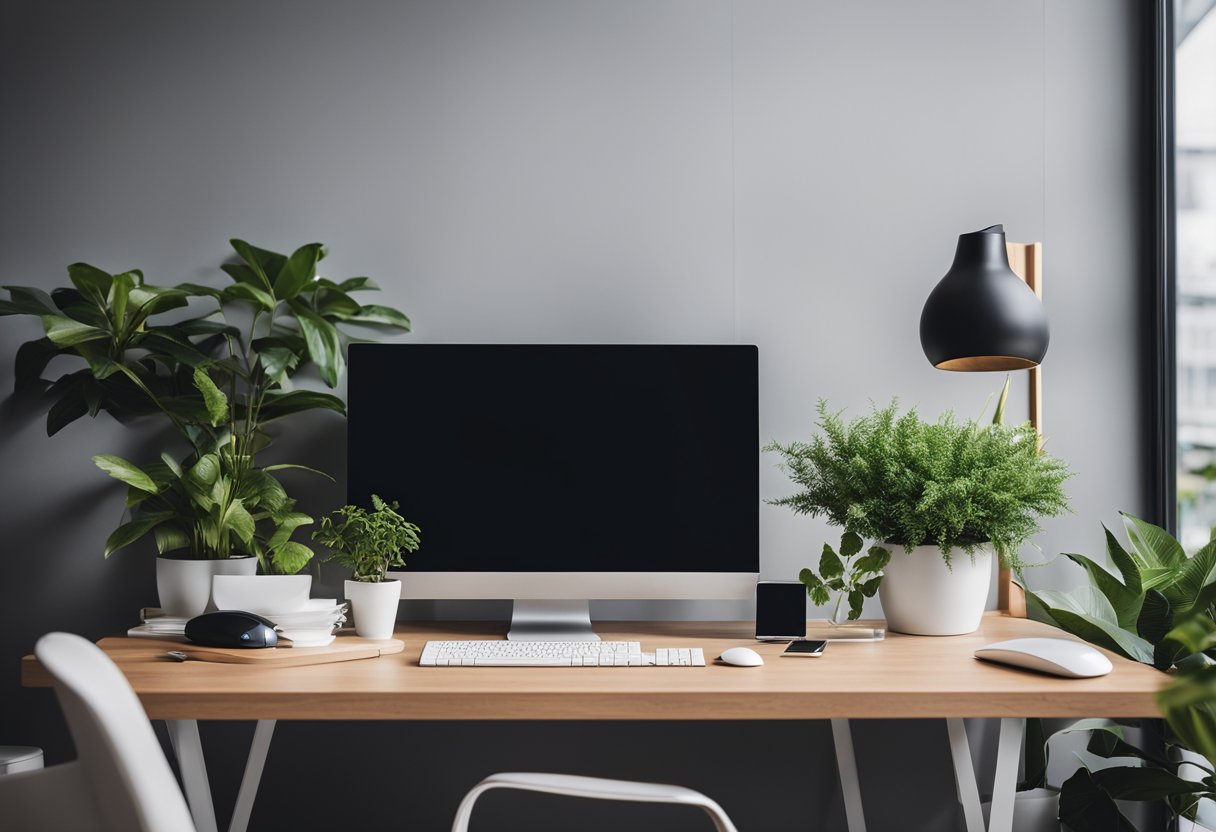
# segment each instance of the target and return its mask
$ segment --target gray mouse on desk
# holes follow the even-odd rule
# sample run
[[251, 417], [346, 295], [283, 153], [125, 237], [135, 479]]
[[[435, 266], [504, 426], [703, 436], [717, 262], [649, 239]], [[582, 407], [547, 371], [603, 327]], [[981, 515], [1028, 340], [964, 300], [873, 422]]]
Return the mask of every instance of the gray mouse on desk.
[[219, 611], [200, 615], [189, 620], [185, 627], [185, 636], [192, 642], [201, 646], [225, 648], [260, 648], [275, 647], [279, 642], [274, 623], [259, 615], [242, 611]]

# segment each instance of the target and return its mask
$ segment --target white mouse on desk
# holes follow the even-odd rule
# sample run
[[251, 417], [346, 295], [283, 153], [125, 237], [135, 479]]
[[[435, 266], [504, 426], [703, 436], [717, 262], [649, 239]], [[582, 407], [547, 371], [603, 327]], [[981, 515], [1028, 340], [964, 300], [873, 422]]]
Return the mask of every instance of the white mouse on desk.
[[1083, 678], [1100, 676], [1110, 673], [1113, 667], [1109, 659], [1093, 647], [1070, 639], [1054, 638], [1022, 638], [987, 645], [975, 651], [975, 658], [1069, 678]]
[[755, 651], [749, 648], [743, 647], [734, 647], [726, 650], [720, 655], [719, 659], [722, 663], [733, 666], [742, 667], [753, 667], [762, 666], [764, 662], [763, 658]]

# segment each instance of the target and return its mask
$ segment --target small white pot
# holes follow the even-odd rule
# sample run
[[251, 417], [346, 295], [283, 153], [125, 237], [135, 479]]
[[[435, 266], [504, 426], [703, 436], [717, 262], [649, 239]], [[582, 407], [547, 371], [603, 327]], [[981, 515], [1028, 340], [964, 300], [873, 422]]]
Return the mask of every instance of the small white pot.
[[400, 581], [391, 580], [375, 583], [347, 580], [344, 582], [345, 598], [351, 602], [357, 636], [377, 640], [392, 639], [401, 591]]
[[891, 559], [884, 571], [884, 578], [878, 590], [889, 630], [908, 634], [946, 636], [968, 634], [978, 629], [986, 605], [992, 570], [992, 553], [989, 545], [977, 549], [973, 556], [957, 548], [952, 551], [949, 567], [937, 546], [919, 546], [909, 553], [900, 545], [884, 544], [891, 551]]
[[219, 610], [240, 610], [268, 617], [280, 614], [297, 612], [304, 608], [308, 601], [312, 583], [312, 575], [215, 575], [212, 579], [212, 601]]
[[[1044, 788], [1016, 792], [1015, 797], [1012, 828], [1012, 832], [1059, 832], [1062, 828], [1058, 819], [1059, 805], [1059, 792]], [[991, 806], [990, 800], [982, 803], [982, 810], [986, 825], [989, 818]]]
[[171, 617], [192, 618], [215, 608], [211, 601], [212, 578], [216, 575], [255, 575], [258, 563], [253, 556], [241, 556], [224, 559], [185, 559], [166, 557], [157, 557], [157, 587], [160, 604], [166, 615]]

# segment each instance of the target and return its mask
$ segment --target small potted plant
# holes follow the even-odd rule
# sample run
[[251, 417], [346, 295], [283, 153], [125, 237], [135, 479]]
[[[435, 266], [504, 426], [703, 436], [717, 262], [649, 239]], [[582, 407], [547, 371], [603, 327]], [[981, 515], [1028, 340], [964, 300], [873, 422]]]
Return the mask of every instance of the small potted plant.
[[420, 541], [420, 529], [397, 513], [398, 502], [387, 503], [376, 495], [372, 495], [373, 512], [354, 505], [347, 505], [322, 518], [319, 527], [313, 532], [313, 539], [330, 549], [331, 553], [325, 560], [336, 560], [352, 570], [352, 578], [344, 583], [345, 597], [352, 603], [356, 632], [361, 637], [380, 640], [392, 638], [400, 594], [400, 582], [386, 577], [389, 567], [404, 567], [403, 552], [417, 552]]
[[1038, 532], [1037, 517], [1059, 515], [1069, 508], [1062, 486], [1069, 474], [1066, 464], [1041, 452], [1036, 431], [1028, 424], [1013, 426], [956, 421], [949, 412], [934, 423], [923, 422], [914, 409], [900, 415], [896, 402], [847, 423], [821, 401], [818, 407], [820, 433], [809, 442], [771, 443], [765, 449], [783, 455], [782, 467], [801, 491], [770, 502], [813, 516], [821, 516], [862, 538], [876, 541], [892, 551], [878, 590], [890, 630], [923, 635], [959, 635], [977, 630], [986, 604], [994, 549], [1016, 568], [1018, 548]]

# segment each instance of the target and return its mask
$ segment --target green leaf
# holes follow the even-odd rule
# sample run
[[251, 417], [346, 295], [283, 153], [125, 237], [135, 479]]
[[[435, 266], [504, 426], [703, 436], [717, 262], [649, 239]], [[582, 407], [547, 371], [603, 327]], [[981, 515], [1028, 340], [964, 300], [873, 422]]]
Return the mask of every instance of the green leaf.
[[1088, 770], [1081, 768], [1062, 784], [1060, 796], [1059, 819], [1070, 832], [1138, 832], [1120, 811], [1113, 798], [1097, 785]]
[[1171, 606], [1167, 598], [1161, 593], [1155, 590], [1149, 590], [1145, 595], [1139, 616], [1136, 623], [1136, 630], [1141, 637], [1153, 644], [1159, 643], [1174, 626]]
[[1096, 589], [1090, 586], [1082, 586], [1066, 592], [1048, 590], [1035, 593], [1028, 592], [1046, 611], [1053, 621], [1063, 629], [1088, 641], [1119, 653], [1136, 661], [1151, 664], [1153, 660], [1153, 647], [1145, 640], [1119, 626], [1115, 612], [1106, 598]]
[[166, 522], [154, 527], [153, 531], [158, 553], [161, 554], [186, 548], [191, 545], [191, 538], [181, 527], [175, 524]]
[[266, 291], [252, 284], [237, 282], [223, 289], [222, 296], [225, 301], [240, 301], [251, 302], [267, 311], [272, 311], [276, 305], [275, 299]]
[[1103, 525], [1106, 541], [1108, 558], [1121, 575], [1123, 584], [1134, 593], [1138, 595], [1143, 592], [1143, 584], [1141, 571], [1134, 559], [1122, 546], [1110, 530]]
[[408, 317], [396, 309], [381, 305], [362, 305], [358, 311], [352, 314], [337, 314], [333, 316], [344, 322], [361, 325], [386, 326], [405, 332], [411, 331], [411, 323]]
[[157, 485], [147, 473], [132, 463], [118, 456], [105, 454], [92, 456], [92, 461], [103, 471], [113, 478], [123, 482], [132, 487], [151, 493], [157, 493], [159, 489]]
[[995, 425], [1000, 425], [1004, 423], [1004, 414], [1010, 389], [1011, 381], [1011, 377], [1008, 373], [1007, 375], [995, 409], [992, 424]]
[[819, 573], [822, 579], [827, 582], [834, 578], [843, 575], [844, 569], [843, 563], [837, 554], [829, 544], [825, 543], [823, 547], [819, 565]]
[[106, 542], [104, 554], [106, 558], [115, 552], [133, 543], [142, 537], [158, 525], [176, 516], [173, 511], [163, 511], [142, 515], [138, 518], [121, 525], [110, 535]]
[[47, 435], [52, 436], [77, 419], [87, 414], [88, 406], [82, 389], [84, 377], [88, 374], [89, 370], [82, 370], [72, 375], [77, 377], [70, 383], [65, 384], [59, 397], [48, 411], [46, 423]]
[[859, 589], [865, 598], [873, 597], [881, 585], [883, 578], [881, 574], [859, 585]]
[[298, 512], [292, 512], [275, 519], [277, 526], [276, 530], [267, 543], [268, 549], [273, 550], [287, 543], [294, 531], [301, 526], [313, 524], [314, 520], [311, 516]]
[[165, 465], [173, 474], [176, 478], [180, 479], [183, 475], [183, 470], [178, 462], [171, 456], [167, 453], [162, 452], [160, 456]]
[[337, 288], [322, 287], [316, 291], [314, 303], [318, 311], [323, 317], [343, 320], [348, 316], [358, 314], [362, 307], [359, 303]]
[[258, 355], [258, 359], [265, 374], [277, 384], [282, 385], [297, 367], [302, 357], [306, 353], [307, 347], [303, 339], [298, 337], [289, 338], [281, 336], [271, 336], [254, 340], [252, 344]]
[[131, 346], [147, 350], [154, 356], [164, 356], [172, 361], [191, 367], [198, 367], [211, 361], [209, 357], [200, 351], [189, 341], [163, 330], [155, 329], [140, 333], [132, 338]]
[[220, 522], [221, 528], [232, 531], [246, 544], [251, 543], [255, 532], [255, 522], [240, 498], [234, 498], [229, 504]]
[[1203, 612], [1210, 603], [1216, 588], [1216, 542], [1209, 542], [1186, 561], [1178, 572], [1176, 580], [1165, 586], [1161, 590], [1170, 601], [1174, 609], [1175, 617], [1180, 620], [1187, 617], [1189, 613], [1197, 614]]
[[862, 613], [865, 595], [859, 590], [849, 592], [848, 597], [850, 608], [848, 615], [848, 620], [855, 620], [859, 618]]
[[[273, 291], [272, 282], [263, 265], [262, 259], [258, 256], [258, 252], [248, 243], [239, 239], [231, 239], [230, 243], [239, 256], [244, 260], [253, 276], [258, 280], [262, 288], [268, 291]], [[275, 274], [277, 275], [277, 268]]]
[[799, 580], [803, 583], [807, 590], [807, 594], [815, 605], [820, 606], [826, 605], [830, 599], [829, 592], [820, 579], [814, 572], [809, 569], [803, 568], [799, 574]]
[[216, 482], [220, 473], [220, 462], [218, 456], [214, 454], [204, 454], [186, 473], [185, 480], [192, 483], [201, 489], [210, 489]]
[[337, 329], [303, 304], [293, 300], [290, 305], [300, 326], [301, 332], [305, 339], [310, 359], [317, 364], [322, 378], [330, 388], [335, 387], [344, 369], [345, 361], [342, 345]]
[[74, 263], [67, 267], [69, 278], [79, 292], [100, 307], [104, 307], [112, 285], [113, 277], [109, 274], [86, 263]]
[[288, 392], [272, 392], [267, 394], [260, 412], [260, 420], [265, 423], [298, 412], [316, 409], [328, 409], [346, 415], [345, 403], [336, 396], [318, 391], [304, 390], [297, 390]]
[[1168, 566], [1181, 566], [1187, 559], [1181, 544], [1163, 529], [1126, 513], [1121, 513], [1128, 537], [1132, 544], [1131, 556], [1136, 559], [1141, 569]]
[[194, 370], [193, 377], [194, 385], [202, 394], [210, 422], [213, 427], [222, 424], [229, 416], [229, 402], [227, 397], [216, 385], [204, 368], [199, 367]]
[[1160, 768], [1146, 767], [1116, 766], [1092, 772], [1092, 777], [1097, 786], [1117, 800], [1147, 801], [1164, 799], [1171, 796], [1196, 794], [1205, 790], [1202, 784], [1187, 780]]
[[110, 338], [109, 334], [103, 329], [68, 318], [54, 315], [42, 316], [42, 321], [47, 337], [58, 346], [65, 347], [77, 345], [82, 343]]
[[849, 559], [856, 555], [861, 550], [863, 543], [862, 539], [855, 533], [847, 530], [842, 536], [840, 547], [840, 556], [844, 559]]
[[35, 386], [51, 359], [64, 351], [48, 338], [40, 338], [23, 343], [18, 349], [14, 361], [14, 391], [18, 392], [30, 389]]
[[304, 568], [314, 555], [313, 550], [303, 543], [290, 541], [270, 551], [270, 558], [276, 572], [289, 575], [297, 573]]
[[1190, 619], [1174, 627], [1162, 638], [1162, 643], [1171, 649], [1174, 662], [1185, 656], [1204, 652], [1216, 646], [1216, 622], [1205, 616], [1199, 616]]
[[1143, 600], [1139, 593], [1133, 591], [1119, 582], [1117, 578], [1101, 566], [1083, 555], [1069, 553], [1065, 553], [1065, 557], [1084, 568], [1088, 574], [1091, 584], [1106, 597], [1115, 612], [1119, 627], [1130, 630], [1135, 629]]
[[853, 565], [853, 574], [857, 576], [881, 573], [890, 560], [891, 554], [885, 547], [876, 545], [870, 547], [866, 554]]
[[294, 469], [303, 470], [323, 477], [333, 482], [337, 481], [330, 475], [317, 469], [302, 465], [285, 463], [265, 466], [262, 470], [269, 472], [279, 470]]
[[320, 243], [309, 243], [297, 249], [287, 260], [273, 283], [275, 297], [289, 300], [296, 297], [314, 278], [317, 264], [323, 247]]
[[46, 292], [34, 287], [24, 287], [8, 285], [1, 287], [9, 292], [10, 300], [0, 303], [0, 315], [25, 314], [38, 316], [49, 315], [59, 315], [61, 310]]
[[[267, 290], [271, 289], [277, 277], [281, 271], [287, 259], [284, 255], [257, 247], [239, 240], [231, 240], [230, 242], [238, 253], [252, 267], [255, 262], [262, 272], [268, 279]], [[252, 256], [252, 260], [248, 259], [237, 246], [238, 242]]]
[[1199, 670], [1178, 675], [1172, 684], [1158, 695], [1158, 702], [1174, 734], [1190, 749], [1210, 760], [1216, 759], [1216, 681], [1216, 666], [1210, 666]]
[[179, 284], [174, 288], [189, 296], [196, 297], [210, 297], [218, 301], [222, 300], [224, 296], [222, 290], [201, 284], [187, 282]]
[[288, 496], [280, 482], [264, 470], [252, 469], [244, 474], [241, 484], [241, 496], [248, 508], [264, 508], [271, 512], [277, 513], [283, 510], [289, 502]]
[[337, 285], [340, 290], [348, 293], [354, 291], [379, 290], [379, 287], [371, 278], [364, 276], [354, 277], [342, 281]]

